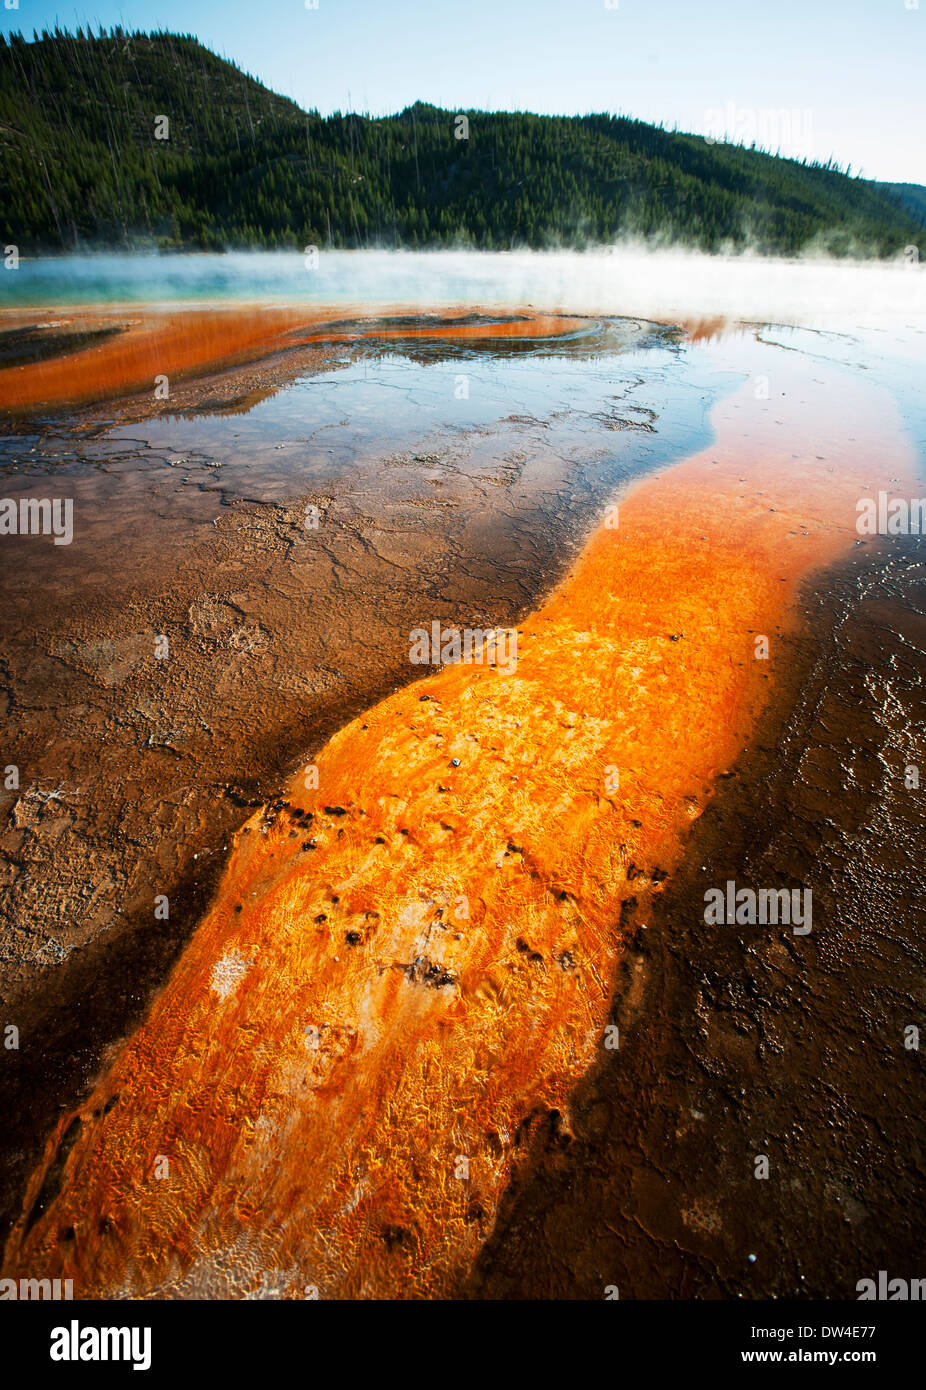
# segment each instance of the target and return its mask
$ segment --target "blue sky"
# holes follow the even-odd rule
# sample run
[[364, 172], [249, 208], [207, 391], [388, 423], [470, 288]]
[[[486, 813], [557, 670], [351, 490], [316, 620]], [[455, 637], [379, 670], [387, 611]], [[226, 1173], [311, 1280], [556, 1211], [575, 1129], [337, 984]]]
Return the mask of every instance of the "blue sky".
[[508, 0], [319, 0], [315, 10], [300, 0], [95, 0], [73, 6], [41, 0], [18, 0], [18, 10], [0, 9], [0, 28], [23, 30], [88, 22], [191, 32], [273, 88], [310, 107], [387, 113], [418, 99], [457, 109], [522, 109], [558, 113], [611, 110], [719, 137], [725, 135], [782, 148], [782, 153], [835, 158], [870, 177], [926, 183], [926, 0], [617, 0]]

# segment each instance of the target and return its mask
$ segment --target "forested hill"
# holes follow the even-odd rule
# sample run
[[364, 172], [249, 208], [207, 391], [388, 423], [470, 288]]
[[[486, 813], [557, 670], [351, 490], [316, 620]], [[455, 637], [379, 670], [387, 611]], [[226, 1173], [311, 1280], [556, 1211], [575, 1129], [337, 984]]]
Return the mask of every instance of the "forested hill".
[[876, 183], [876, 188], [891, 195], [894, 200], [899, 201], [902, 207], [922, 224], [926, 226], [926, 186], [907, 183]]
[[717, 250], [725, 244], [790, 255], [812, 242], [836, 254], [855, 249], [886, 256], [923, 237], [923, 226], [878, 186], [820, 165], [808, 165], [605, 114], [572, 118], [470, 111], [464, 115], [420, 104], [387, 118], [304, 112], [185, 35], [127, 33], [118, 29], [94, 36], [56, 31], [33, 41], [0, 38], [0, 236], [25, 252], [93, 245], [228, 246], [421, 246], [461, 244], [484, 248], [584, 246], [632, 233]]

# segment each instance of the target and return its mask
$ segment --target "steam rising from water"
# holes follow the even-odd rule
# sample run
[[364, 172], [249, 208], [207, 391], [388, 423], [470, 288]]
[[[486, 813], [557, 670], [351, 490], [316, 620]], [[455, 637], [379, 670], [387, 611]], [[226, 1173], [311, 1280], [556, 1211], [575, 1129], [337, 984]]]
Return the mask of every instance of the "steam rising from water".
[[635, 242], [587, 252], [361, 251], [319, 251], [315, 257], [291, 252], [233, 252], [223, 255], [97, 254], [25, 262], [0, 280], [0, 307], [94, 304], [211, 302], [317, 304], [381, 310], [387, 307], [518, 306], [677, 320], [720, 318], [815, 324], [926, 317], [926, 276], [923, 265], [901, 259], [890, 263], [806, 257], [793, 261], [749, 255], [717, 256], [675, 249], [654, 250]]

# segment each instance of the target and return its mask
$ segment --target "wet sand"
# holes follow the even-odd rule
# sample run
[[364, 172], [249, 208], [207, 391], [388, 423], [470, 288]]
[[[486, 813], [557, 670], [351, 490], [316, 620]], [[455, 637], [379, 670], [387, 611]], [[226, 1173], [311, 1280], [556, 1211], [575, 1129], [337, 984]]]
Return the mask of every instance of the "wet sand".
[[[692, 867], [684, 852], [695, 823], [769, 711], [770, 675], [787, 688], [799, 626], [798, 592], [808, 576], [856, 547], [854, 500], [863, 492], [913, 477], [914, 459], [888, 398], [818, 367], [819, 399], [775, 401], [775, 449], [770, 449], [767, 413], [746, 390], [716, 409], [711, 449], [636, 488], [622, 505], [619, 529], [598, 531], [570, 576], [521, 631], [517, 676], [458, 666], [398, 693], [337, 735], [319, 756], [319, 795], [296, 783], [237, 836], [219, 895], [145, 1023], [74, 1120], [65, 1116], [26, 1196], [23, 1220], [8, 1248], [8, 1269], [45, 1266], [88, 1291], [194, 1295], [253, 1292], [301, 1296], [307, 1270], [324, 1295], [433, 1296], [508, 1278], [507, 1292], [547, 1292], [550, 1245], [533, 1253], [513, 1290], [505, 1256], [538, 1227], [529, 1176], [513, 1186], [491, 1245], [477, 1265], [519, 1151], [543, 1168], [541, 1132], [558, 1153], [574, 1151], [569, 1109], [576, 1085], [600, 1060], [616, 974], [646, 954], [639, 941]], [[812, 865], [777, 861], [762, 884], [813, 882]], [[588, 1219], [561, 1203], [557, 1253]], [[719, 1218], [695, 1202], [686, 1227], [715, 1234]], [[453, 931], [449, 916], [460, 893], [478, 907]], [[150, 1177], [157, 1154], [172, 1157], [168, 1181]], [[770, 637], [772, 660], [754, 660], [756, 633]], [[573, 1266], [573, 1294], [586, 1274], [585, 1252]], [[774, 942], [775, 960], [807, 945]], [[307, 1052], [305, 1027], [319, 1028], [320, 1046]], [[602, 782], [608, 766], [619, 768], [619, 791]], [[468, 1177], [454, 1175], [458, 1157], [468, 1158]], [[808, 432], [824, 456], [806, 457]]]

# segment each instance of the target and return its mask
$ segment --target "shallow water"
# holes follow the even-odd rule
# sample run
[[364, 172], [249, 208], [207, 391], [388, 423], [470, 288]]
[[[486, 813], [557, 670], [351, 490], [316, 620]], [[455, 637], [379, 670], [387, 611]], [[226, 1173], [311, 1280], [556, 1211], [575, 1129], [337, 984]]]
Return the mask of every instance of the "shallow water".
[[[75, 542], [53, 550], [47, 538], [7, 537], [2, 594], [7, 756], [27, 770], [21, 795], [3, 794], [4, 993], [44, 1041], [36, 1117], [13, 1134], [3, 1210], [15, 1216], [24, 1165], [110, 1041], [125, 1036], [193, 932], [246, 808], [278, 793], [286, 774], [352, 716], [422, 673], [408, 667], [408, 631], [432, 620], [512, 625], [537, 608], [576, 561], [595, 522], [642, 477], [654, 486], [645, 509], [669, 612], [682, 614], [690, 597], [704, 625], [757, 585], [769, 627], [797, 575], [856, 548], [854, 502], [860, 487], [905, 486], [926, 466], [923, 326], [907, 320], [829, 331], [791, 326], [721, 327], [689, 340], [647, 323], [596, 316], [587, 326], [550, 340], [516, 344], [370, 339], [337, 347], [323, 371], [249, 372], [211, 395], [191, 385], [168, 413], [128, 418], [123, 402], [60, 414], [0, 438], [4, 495], [65, 493], [75, 499]], [[640, 776], [679, 776], [686, 741], [684, 685], [674, 690], [679, 716], [669, 730], [654, 667], [649, 708], [621, 736], [622, 751], [633, 741]], [[605, 565], [584, 597], [583, 626], [594, 624], [595, 592], [614, 604], [608, 635], [617, 643], [652, 597], [657, 568], [625, 563], [615, 593]], [[171, 923], [152, 933], [150, 901], [161, 891], [171, 898]], [[727, 673], [740, 654], [736, 624], [714, 667]], [[849, 754], [824, 789], [826, 800], [857, 772]], [[622, 700], [606, 688], [597, 716], [620, 717]], [[170, 634], [171, 663], [152, 659], [155, 634]], [[307, 504], [321, 512], [317, 531], [303, 524]], [[755, 574], [735, 567], [753, 553]], [[696, 454], [696, 468], [670, 468]], [[568, 660], [555, 677], [568, 686]]]
[[527, 305], [537, 309], [567, 308], [573, 312], [640, 315], [673, 320], [722, 316], [745, 320], [801, 322], [817, 327], [870, 321], [912, 322], [926, 314], [926, 265], [910, 261], [853, 263], [809, 258], [802, 261], [771, 260], [745, 255], [728, 259], [675, 250], [656, 251], [632, 242], [585, 253], [320, 251], [315, 259], [296, 252], [246, 252], [180, 255], [100, 254], [21, 261], [17, 270], [0, 271], [0, 307], [136, 304], [271, 303], [359, 306], [374, 310], [386, 306]]

